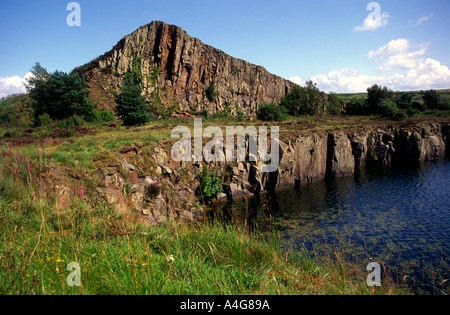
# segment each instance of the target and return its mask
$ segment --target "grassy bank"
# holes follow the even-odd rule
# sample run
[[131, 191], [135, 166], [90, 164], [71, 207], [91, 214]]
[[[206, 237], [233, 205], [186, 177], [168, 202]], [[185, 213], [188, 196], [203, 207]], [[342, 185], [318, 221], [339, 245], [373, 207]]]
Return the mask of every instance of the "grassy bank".
[[[365, 282], [366, 272], [355, 268], [338, 258], [321, 262], [308, 256], [307, 252], [287, 255], [282, 253], [276, 235], [272, 236], [249, 233], [241, 226], [216, 222], [200, 222], [190, 225], [172, 222], [159, 226], [148, 226], [142, 223], [138, 214], [118, 212], [97, 198], [90, 186], [90, 179], [82, 177], [67, 191], [60, 191], [44, 179], [56, 156], [44, 152], [31, 154], [30, 148], [19, 151], [5, 151], [1, 152], [0, 180], [0, 294], [12, 295], [23, 294], [55, 295], [64, 294], [152, 294], [156, 295], [201, 294], [215, 295], [284, 294], [396, 294], [401, 293], [392, 283], [384, 282], [382, 288], [368, 288]], [[71, 271], [65, 270], [70, 262], [77, 262], [81, 269], [81, 286], [70, 287], [66, 281]]]

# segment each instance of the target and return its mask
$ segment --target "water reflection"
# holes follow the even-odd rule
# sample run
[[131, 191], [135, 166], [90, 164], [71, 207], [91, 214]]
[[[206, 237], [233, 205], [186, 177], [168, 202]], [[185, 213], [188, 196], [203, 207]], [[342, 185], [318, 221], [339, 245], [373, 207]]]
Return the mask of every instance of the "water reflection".
[[413, 171], [366, 169], [353, 176], [315, 183], [277, 192], [273, 195], [239, 201], [222, 206], [217, 213], [221, 213], [225, 221], [241, 222], [251, 229], [257, 229], [263, 232], [278, 229], [283, 240], [284, 247], [293, 250], [307, 249], [312, 255], [321, 255], [326, 251], [341, 250], [351, 261], [366, 262], [375, 261], [382, 262], [390, 276], [394, 278], [399, 284], [408, 286], [417, 293], [449, 293], [449, 280], [450, 234], [450, 162], [428, 163]]

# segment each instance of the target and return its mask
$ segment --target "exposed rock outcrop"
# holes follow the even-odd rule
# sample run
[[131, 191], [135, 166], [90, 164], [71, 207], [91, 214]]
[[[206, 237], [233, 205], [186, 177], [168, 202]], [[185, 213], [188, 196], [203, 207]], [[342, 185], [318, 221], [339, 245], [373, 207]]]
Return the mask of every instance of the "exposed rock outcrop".
[[[244, 114], [254, 115], [257, 109], [257, 105], [266, 102], [278, 102], [295, 84], [275, 75], [271, 74], [262, 67], [250, 63], [246, 61], [234, 58], [219, 50], [203, 43], [198, 39], [190, 36], [182, 28], [159, 21], [155, 21], [140, 28], [131, 34], [124, 37], [113, 49], [89, 64], [79, 68], [84, 75], [91, 92], [91, 96], [96, 98], [96, 102], [107, 107], [114, 103], [112, 97], [112, 91], [118, 91], [121, 84], [123, 75], [132, 65], [133, 61], [139, 60], [139, 68], [144, 78], [145, 92], [148, 101], [151, 102], [155, 92], [160, 94], [160, 98], [166, 107], [177, 104], [181, 109], [186, 110], [193, 108], [198, 111], [205, 109], [212, 113], [224, 110], [227, 105], [234, 112], [237, 106]], [[207, 90], [214, 85], [215, 95], [208, 95]]]
[[[124, 161], [98, 171], [99, 185], [98, 192], [105, 197], [108, 202], [124, 208], [131, 208], [143, 214], [153, 224], [163, 222], [169, 218], [182, 219], [189, 223], [203, 217], [203, 210], [197, 201], [200, 197], [197, 189], [200, 185], [198, 176], [204, 167], [220, 172], [224, 179], [223, 190], [213, 201], [232, 200], [264, 194], [296, 185], [305, 184], [326, 178], [342, 177], [353, 174], [363, 167], [369, 164], [376, 167], [416, 167], [422, 162], [439, 160], [449, 156], [450, 129], [448, 125], [433, 124], [420, 127], [407, 129], [397, 128], [386, 130], [340, 131], [311, 133], [300, 135], [295, 139], [280, 139], [280, 163], [277, 171], [270, 173], [261, 172], [262, 162], [234, 162], [230, 163], [214, 161], [209, 163], [189, 162], [179, 165], [186, 172], [184, 181], [178, 172], [183, 172], [171, 163], [165, 149], [159, 148], [153, 150], [152, 157], [156, 166], [155, 172], [157, 176], [145, 175], [140, 168]], [[245, 146], [248, 152], [248, 140]]]

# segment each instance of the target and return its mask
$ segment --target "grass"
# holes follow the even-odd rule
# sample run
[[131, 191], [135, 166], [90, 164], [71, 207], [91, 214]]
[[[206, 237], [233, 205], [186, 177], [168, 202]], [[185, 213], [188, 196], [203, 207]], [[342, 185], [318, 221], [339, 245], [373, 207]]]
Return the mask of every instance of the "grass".
[[[0, 138], [0, 194], [0, 294], [93, 294], [206, 294], [210, 295], [295, 294], [405, 294], [387, 279], [381, 288], [369, 288], [366, 284], [366, 271], [345, 261], [343, 253], [321, 259], [312, 256], [306, 250], [296, 253], [282, 249], [276, 235], [251, 233], [238, 223], [200, 222], [190, 225], [172, 221], [160, 226], [147, 226], [140, 215], [131, 211], [119, 212], [98, 198], [93, 177], [98, 168], [116, 163], [125, 157], [120, 151], [122, 147], [138, 146], [141, 154], [137, 156], [126, 156], [130, 163], [141, 166], [146, 173], [151, 172], [152, 161], [151, 157], [156, 147], [169, 148], [176, 139], [171, 139], [172, 128], [179, 125], [188, 126], [193, 133], [193, 120], [167, 120], [152, 122], [144, 126], [132, 128], [99, 123], [87, 123], [81, 127], [86, 132], [54, 137], [57, 128], [76, 128], [63, 122], [26, 131], [23, 127], [1, 129], [12, 132], [12, 136]], [[404, 124], [409, 122], [394, 122], [373, 117], [298, 117], [279, 124], [282, 139], [296, 138], [300, 133], [375, 128]], [[81, 287], [69, 287], [66, 282], [69, 273], [66, 269], [70, 262], [77, 262], [81, 268]], [[225, 132], [225, 127], [237, 123], [231, 118], [203, 120], [203, 129], [216, 124]], [[413, 116], [410, 123], [449, 122], [448, 116]], [[70, 180], [62, 185], [51, 181], [57, 168]], [[236, 124], [245, 126], [271, 126], [275, 123], [246, 120]]]
[[[132, 295], [150, 294], [155, 295], [243, 295], [260, 294], [264, 295], [287, 294], [393, 294], [402, 293], [396, 287], [387, 283], [381, 288], [371, 289], [366, 286], [364, 271], [360, 272], [338, 260], [334, 263], [320, 264], [306, 253], [300, 253], [287, 255], [281, 251], [280, 243], [275, 236], [250, 233], [241, 226], [217, 222], [200, 222], [190, 225], [174, 221], [160, 226], [146, 226], [137, 214], [130, 212], [120, 213], [96, 197], [95, 190], [87, 177], [65, 184], [71, 189], [63, 191], [45, 181], [45, 176], [54, 162], [54, 153], [41, 152], [26, 156], [22, 153], [4, 150], [1, 154], [0, 177], [0, 294], [7, 295], [88, 295], [109, 294]], [[81, 286], [68, 287], [67, 278], [70, 273], [66, 268], [70, 262], [77, 262], [81, 269]]]

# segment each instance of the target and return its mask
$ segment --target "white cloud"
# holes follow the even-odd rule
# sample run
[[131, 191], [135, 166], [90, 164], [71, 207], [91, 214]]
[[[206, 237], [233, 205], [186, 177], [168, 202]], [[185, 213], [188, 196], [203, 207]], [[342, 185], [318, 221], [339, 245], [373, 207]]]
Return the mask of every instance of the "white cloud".
[[326, 74], [319, 74], [311, 77], [321, 90], [328, 92], [365, 92], [367, 88], [375, 84], [386, 86], [391, 89], [397, 91], [414, 90], [439, 89], [450, 88], [450, 69], [436, 60], [431, 58], [423, 58], [427, 50], [427, 44], [416, 45], [412, 43], [407, 39], [399, 39], [391, 41], [387, 44], [379, 48], [368, 53], [368, 58], [380, 64], [378, 68], [381, 71], [390, 71], [395, 70], [395, 74], [383, 75], [365, 75], [351, 67], [343, 68], [332, 71]]
[[0, 98], [2, 98], [12, 94], [25, 93], [26, 91], [25, 84], [25, 80], [31, 76], [32, 74], [33, 73], [29, 72], [22, 79], [21, 77], [17, 75], [9, 77], [0, 78]]
[[381, 13], [381, 7], [379, 3], [375, 2], [370, 2], [367, 7], [367, 11], [372, 11], [363, 22], [362, 25], [355, 27], [353, 31], [371, 31], [383, 28], [387, 25], [390, 17], [388, 12]]
[[430, 15], [419, 18], [415, 24], [417, 26], [423, 23], [424, 22], [426, 22], [430, 20], [434, 15], [434, 13], [431, 13]]
[[[390, 71], [399, 68], [409, 69], [415, 67], [417, 63], [418, 58], [424, 55], [428, 48], [426, 43], [418, 45], [412, 44], [408, 39], [400, 38], [402, 39], [393, 40], [376, 50], [373, 50], [368, 53], [367, 57], [376, 61], [380, 63], [379, 70], [382, 71]], [[414, 51], [411, 51], [411, 47], [415, 49]]]
[[304, 80], [300, 77], [298, 76], [292, 76], [294, 77], [290, 77], [289, 80], [290, 81], [295, 83], [299, 85], [304, 85], [304, 84], [306, 80]]

